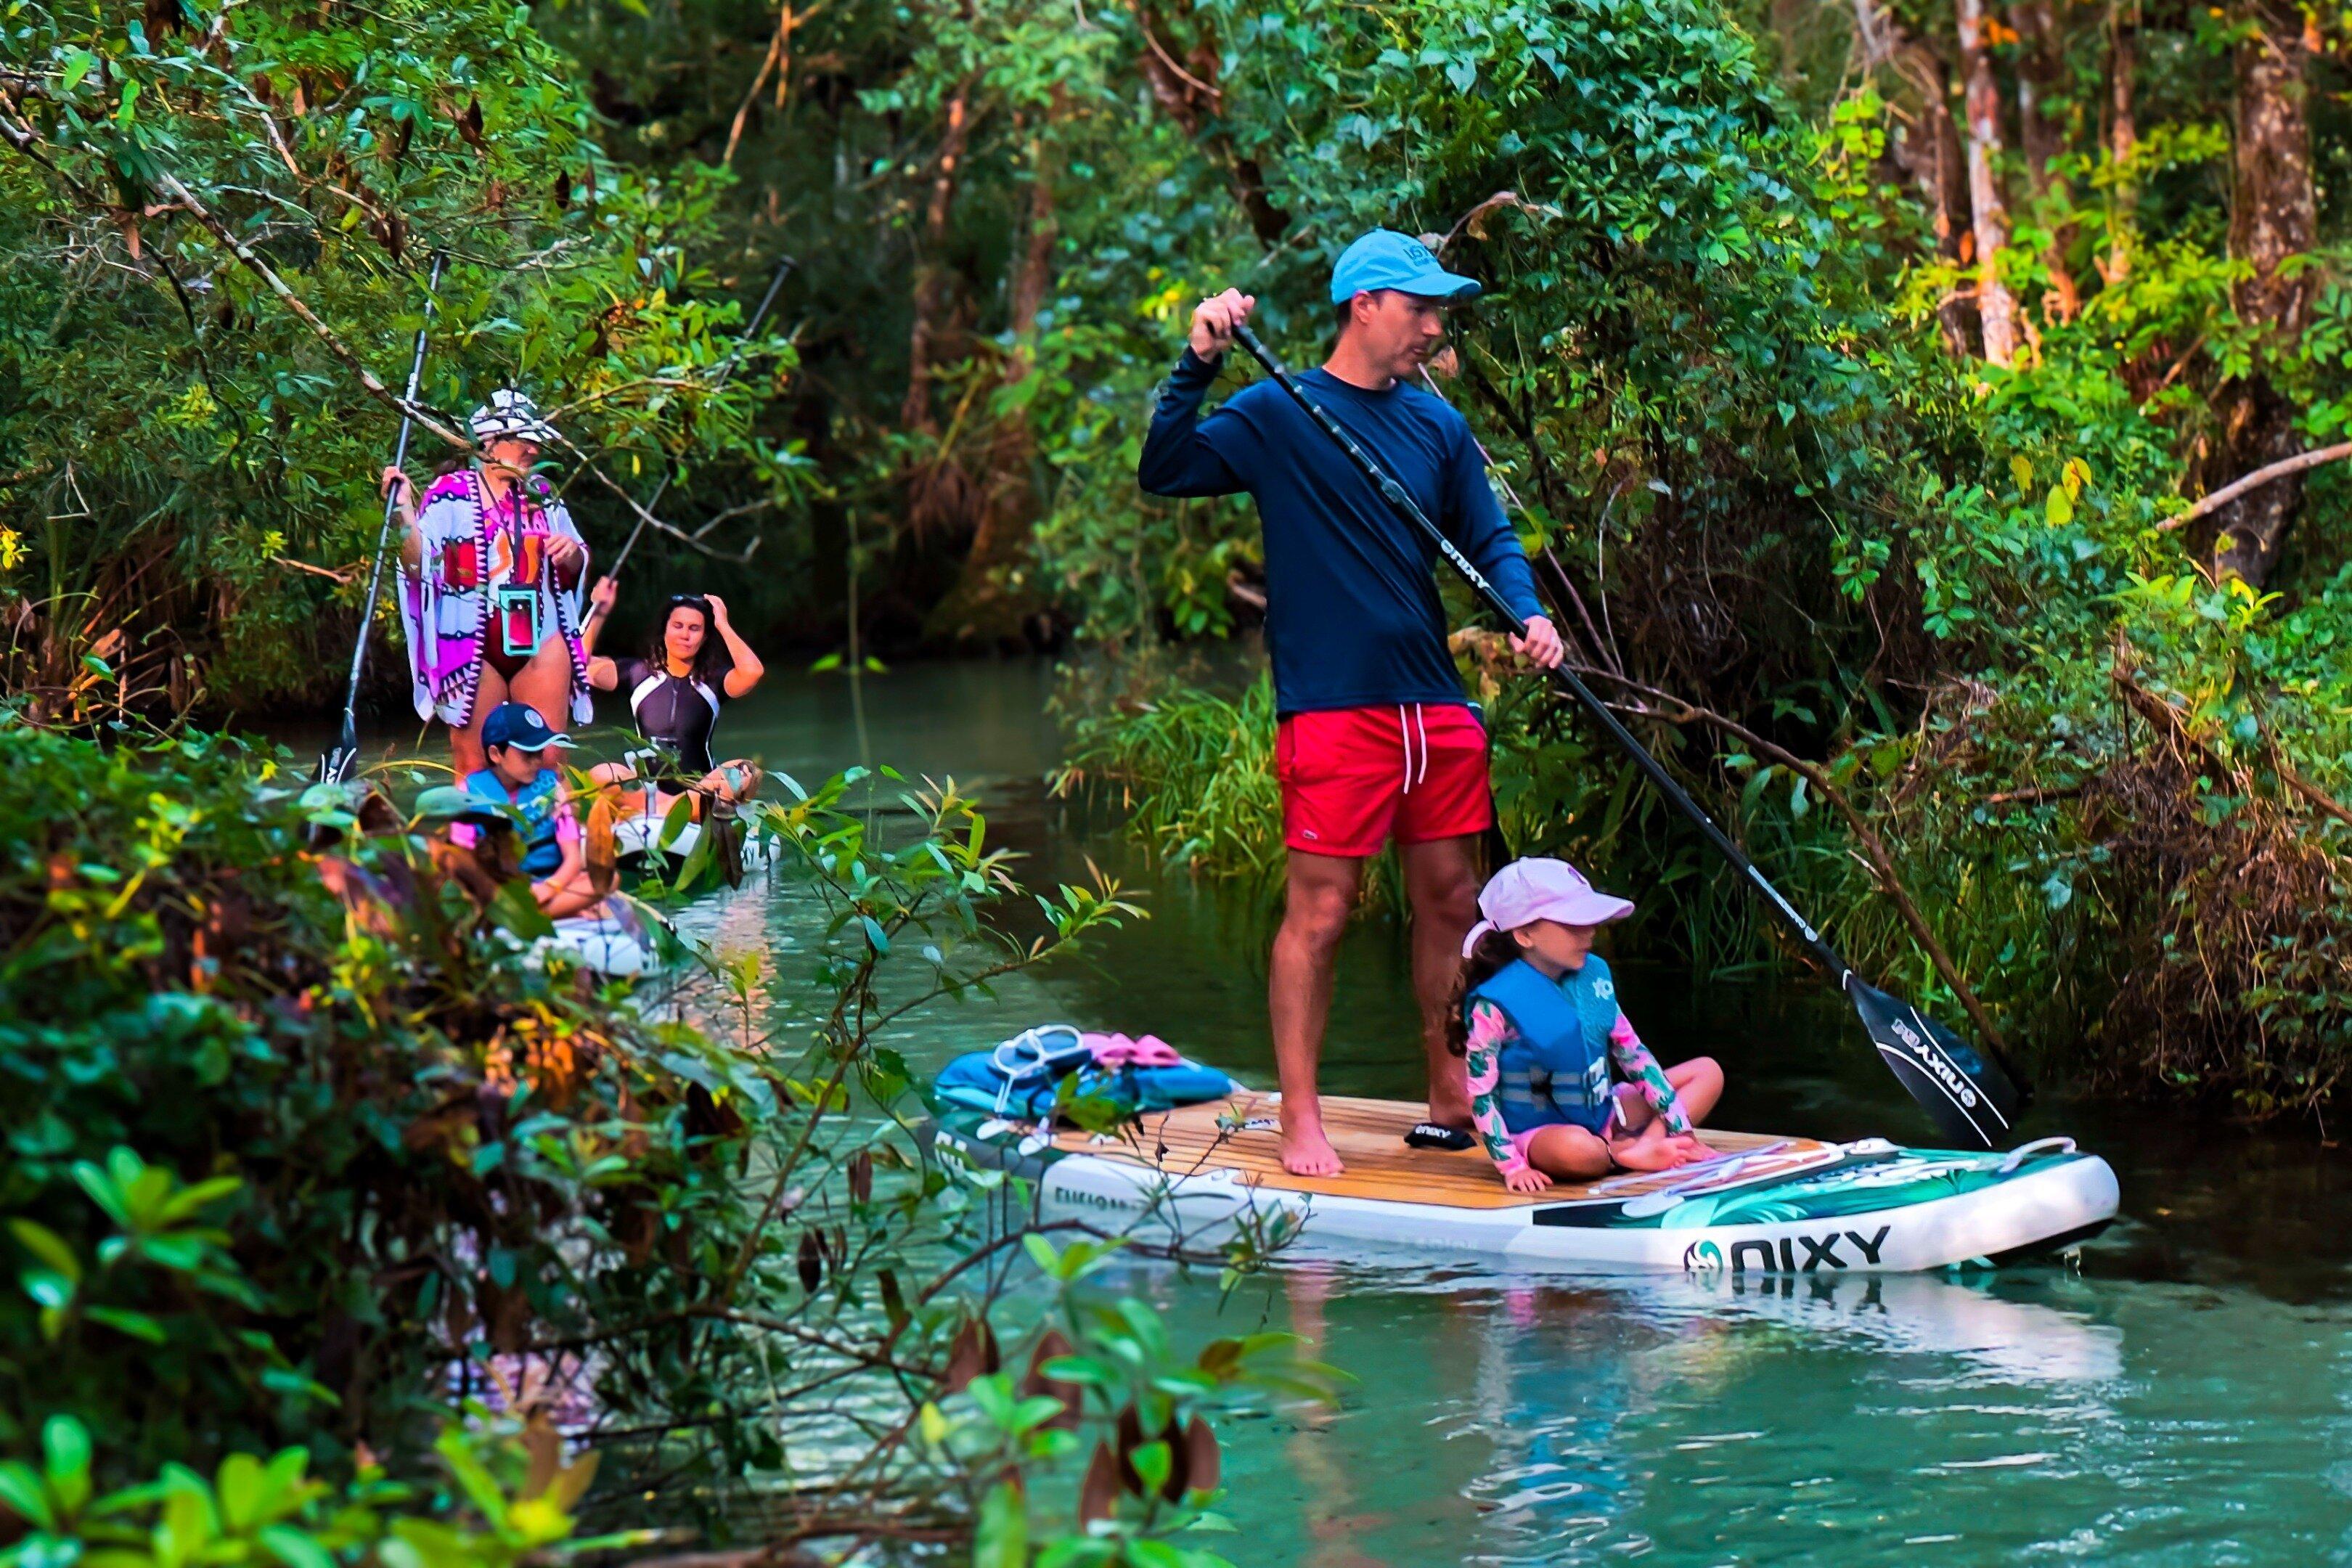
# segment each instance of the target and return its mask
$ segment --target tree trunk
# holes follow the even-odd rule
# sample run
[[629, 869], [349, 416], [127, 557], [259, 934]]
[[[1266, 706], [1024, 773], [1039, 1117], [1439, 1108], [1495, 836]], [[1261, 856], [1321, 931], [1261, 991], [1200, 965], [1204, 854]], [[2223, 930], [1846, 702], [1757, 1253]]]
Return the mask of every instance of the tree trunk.
[[2050, 224], [2052, 237], [2043, 257], [2051, 290], [2044, 308], [2061, 322], [2072, 321], [2080, 311], [2080, 293], [2065, 257], [2076, 232], [2073, 226], [2053, 221], [2068, 204], [2068, 188], [2052, 171], [2052, 162], [2065, 152], [2063, 131], [2049, 119], [2049, 106], [2064, 84], [2062, 46], [2051, 0], [2014, 0], [2010, 8], [2012, 25], [2020, 36], [2018, 82], [2021, 142], [2037, 225]]
[[[2242, 14], [2255, 23], [2237, 47], [2231, 257], [2248, 270], [2231, 290], [2234, 311], [2259, 337], [2250, 373], [2224, 385], [2220, 405], [2222, 428], [2215, 476], [2225, 482], [2301, 450], [2295, 408], [2276, 391], [2266, 367], [2294, 351], [2309, 311], [2313, 275], [2288, 266], [2313, 248], [2316, 225], [2307, 108], [2307, 43], [2301, 7], [2286, 0], [2252, 0]], [[2263, 487], [2213, 513], [2210, 545], [2216, 573], [2235, 574], [2258, 589], [2266, 583], [2301, 504], [2304, 479], [2297, 474]]]
[[916, 271], [908, 390], [902, 405], [901, 425], [908, 430], [936, 435], [938, 426], [931, 409], [929, 379], [942, 342], [950, 334], [948, 321], [950, 275], [942, 257], [961, 162], [969, 142], [972, 81], [969, 79], [958, 85], [946, 105], [944, 126], [926, 210]]
[[1194, 15], [1190, 19], [1193, 41], [1181, 63], [1161, 38], [1160, 18], [1149, 0], [1129, 0], [1146, 44], [1139, 64], [1158, 105], [1223, 165], [1235, 199], [1243, 208], [1260, 244], [1271, 249], [1288, 229], [1290, 215], [1275, 205], [1267, 191], [1262, 167], [1255, 159], [1240, 154], [1229, 135], [1221, 131], [1202, 135], [1220, 101], [1219, 53], [1213, 26], [1206, 17]]
[[2107, 148], [2113, 176], [2109, 188], [2108, 253], [2101, 276], [2109, 287], [2119, 287], [2129, 275], [2131, 250], [2136, 239], [2137, 196], [2137, 176], [2130, 172], [2137, 154], [2137, 134], [2134, 104], [2138, 0], [2115, 0], [2110, 11], [2109, 87]]
[[1983, 0], [1958, 0], [1957, 11], [1967, 124], [1966, 153], [1973, 222], [1975, 261], [1979, 280], [1976, 296], [1985, 359], [2003, 367], [2014, 363], [2017, 332], [2015, 303], [1998, 273], [1999, 253], [2008, 241], [2008, 224], [1996, 164], [2001, 147], [1999, 91], [1987, 47]]
[[[1035, 470], [1036, 445], [1025, 401], [1011, 409], [997, 424], [991, 447], [978, 523], [957, 584], [930, 612], [926, 628], [928, 639], [966, 646], [1026, 648], [1045, 603], [1032, 586], [1020, 580], [1021, 566], [1027, 560], [1040, 502]], [[1055, 189], [1059, 165], [1051, 142], [1042, 133], [1030, 142], [1031, 185], [1026, 241], [1009, 283], [1011, 346], [1000, 382], [1008, 390], [1026, 380], [1034, 369], [1036, 325], [1054, 277], [1053, 259], [1058, 231]]]
[[[1886, 67], [1916, 100], [1907, 117], [1900, 111], [1909, 99], [1898, 100], [1898, 120], [1888, 143], [1893, 161], [1914, 184], [1929, 216], [1939, 256], [1956, 264], [1960, 260], [1962, 237], [1969, 230], [1965, 158], [1949, 109], [1948, 72], [1945, 63], [1929, 46], [1908, 37], [1894, 16], [1878, 12], [1874, 0], [1853, 0], [1861, 69], [1865, 78]], [[1949, 352], [1968, 355], [1978, 335], [1975, 306], [1969, 298], [1949, 297], [1939, 303], [1937, 315]]]

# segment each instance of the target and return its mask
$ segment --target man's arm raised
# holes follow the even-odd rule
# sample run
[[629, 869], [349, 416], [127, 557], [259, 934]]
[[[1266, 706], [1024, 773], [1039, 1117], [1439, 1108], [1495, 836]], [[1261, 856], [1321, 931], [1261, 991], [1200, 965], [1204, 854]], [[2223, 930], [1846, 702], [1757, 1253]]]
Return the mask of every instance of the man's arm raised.
[[1255, 304], [1254, 298], [1230, 289], [1196, 306], [1190, 328], [1186, 352], [1159, 391], [1139, 462], [1138, 481], [1147, 493], [1172, 497], [1204, 497], [1236, 493], [1248, 488], [1221, 450], [1215, 421], [1202, 422], [1199, 409], [1238, 324], [1246, 320]]

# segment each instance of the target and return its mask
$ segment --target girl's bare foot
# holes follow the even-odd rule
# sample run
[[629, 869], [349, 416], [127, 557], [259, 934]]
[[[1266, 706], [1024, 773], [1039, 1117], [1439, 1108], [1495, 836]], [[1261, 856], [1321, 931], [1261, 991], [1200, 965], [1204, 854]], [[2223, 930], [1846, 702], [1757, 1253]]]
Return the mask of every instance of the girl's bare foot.
[[1651, 1173], [1671, 1169], [1683, 1163], [1685, 1157], [1664, 1133], [1663, 1123], [1654, 1121], [1636, 1136], [1615, 1142], [1610, 1147], [1612, 1159], [1619, 1167], [1632, 1172]]

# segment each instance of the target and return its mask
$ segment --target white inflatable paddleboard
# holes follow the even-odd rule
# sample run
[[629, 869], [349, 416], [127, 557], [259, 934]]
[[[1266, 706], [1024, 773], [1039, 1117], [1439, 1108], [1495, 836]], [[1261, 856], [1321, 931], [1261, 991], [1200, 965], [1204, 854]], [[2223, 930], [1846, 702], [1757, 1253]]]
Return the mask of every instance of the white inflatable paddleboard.
[[2059, 1137], [1986, 1154], [1901, 1148], [1877, 1138], [1845, 1144], [1703, 1130], [1714, 1157], [1663, 1173], [1631, 1173], [1524, 1194], [1508, 1191], [1484, 1152], [1412, 1150], [1402, 1137], [1426, 1112], [1420, 1104], [1325, 1096], [1323, 1120], [1347, 1170], [1334, 1177], [1297, 1177], [1282, 1170], [1276, 1150], [1277, 1096], [1245, 1092], [1229, 1100], [1144, 1116], [1115, 1135], [1034, 1131], [962, 1110], [940, 1110], [939, 1144], [954, 1158], [1034, 1179], [1041, 1207], [1055, 1216], [1091, 1215], [1152, 1246], [1214, 1247], [1252, 1216], [1303, 1218], [1307, 1238], [1577, 1266], [1597, 1271], [1721, 1271], [1733, 1275], [1916, 1271], [1995, 1265], [2064, 1250], [2103, 1229], [2116, 1215], [2120, 1193], [2110, 1166]]
[[530, 951], [533, 959], [561, 958], [611, 978], [638, 977], [656, 968], [656, 957], [634, 924], [620, 920], [579, 918], [555, 921], [555, 934], [536, 939]]
[[[673, 867], [682, 864], [698, 844], [702, 826], [698, 821], [683, 824], [676, 837], [665, 845], [660, 843], [666, 819], [657, 816], [639, 816], [617, 821], [614, 828], [615, 857], [621, 865], [633, 870], [639, 869], [657, 845], [660, 853]], [[747, 831], [742, 837], [741, 859], [746, 868], [768, 864], [774, 857], [776, 841], [772, 833]]]

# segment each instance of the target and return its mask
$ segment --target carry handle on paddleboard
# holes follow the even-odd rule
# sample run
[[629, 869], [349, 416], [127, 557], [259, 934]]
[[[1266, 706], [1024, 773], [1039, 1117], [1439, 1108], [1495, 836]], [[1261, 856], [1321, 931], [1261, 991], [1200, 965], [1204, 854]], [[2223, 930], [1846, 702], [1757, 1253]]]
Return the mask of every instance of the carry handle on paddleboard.
[[[2027, 1097], [2005, 1062], [1990, 1049], [1973, 1047], [1906, 1001], [1866, 984], [1768, 879], [1739, 847], [1678, 784], [1574, 671], [1564, 664], [1549, 670], [1673, 805], [1678, 808], [1780, 918], [1847, 995], [1882, 1058], [1948, 1139], [1989, 1150], [2007, 1136]], [[1525, 637], [1526, 621], [1407, 492], [1315, 401], [1246, 324], [1235, 324], [1234, 339], [1262, 365], [1317, 426], [1339, 446], [1391, 506], [1423, 533], [1515, 636]]]
[[[764, 295], [740, 333], [735, 346], [716, 372], [712, 383], [714, 389], [724, 384], [738, 365], [743, 353], [763, 321], [789, 273], [797, 266], [796, 258], [789, 256], [781, 258]], [[674, 464], [665, 473], [654, 492], [639, 509], [639, 519], [613, 563], [603, 574], [616, 579], [646, 526], [647, 519], [666, 493], [676, 470]]]
[[[346, 697], [338, 744], [320, 763], [320, 782], [345, 783], [358, 752], [355, 709], [398, 491], [395, 486], [385, 497], [379, 537], [349, 669]], [[407, 409], [418, 397], [429, 330], [437, 300], [437, 287], [446, 258], [436, 251], [432, 259], [424, 317], [415, 334], [393, 466], [404, 468], [412, 429], [412, 417]]]

